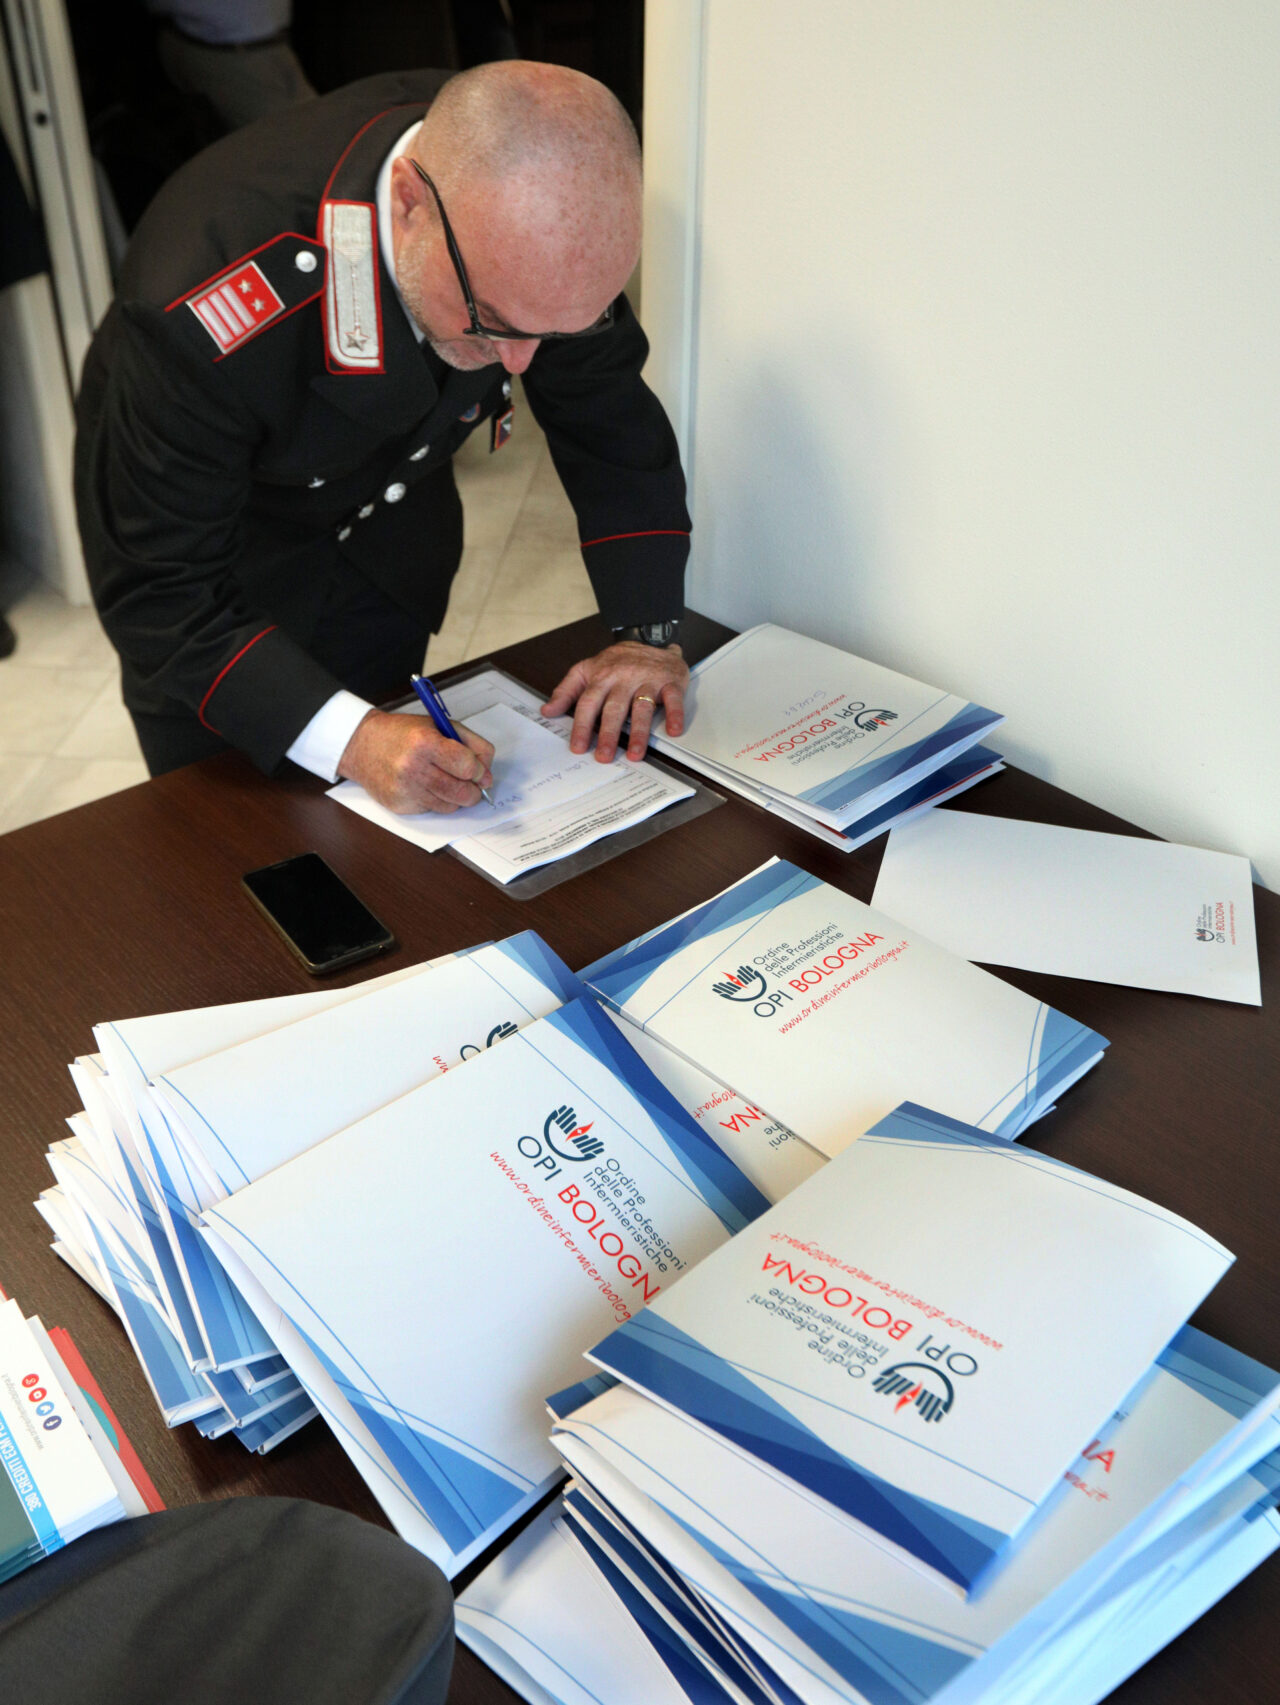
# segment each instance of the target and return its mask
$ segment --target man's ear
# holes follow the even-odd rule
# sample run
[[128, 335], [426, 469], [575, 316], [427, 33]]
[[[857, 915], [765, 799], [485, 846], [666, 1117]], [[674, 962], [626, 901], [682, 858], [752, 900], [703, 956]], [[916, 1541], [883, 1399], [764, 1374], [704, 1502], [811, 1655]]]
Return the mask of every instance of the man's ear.
[[406, 158], [402, 156], [393, 161], [390, 185], [390, 200], [393, 226], [401, 230], [408, 229], [414, 210], [423, 207], [424, 189]]

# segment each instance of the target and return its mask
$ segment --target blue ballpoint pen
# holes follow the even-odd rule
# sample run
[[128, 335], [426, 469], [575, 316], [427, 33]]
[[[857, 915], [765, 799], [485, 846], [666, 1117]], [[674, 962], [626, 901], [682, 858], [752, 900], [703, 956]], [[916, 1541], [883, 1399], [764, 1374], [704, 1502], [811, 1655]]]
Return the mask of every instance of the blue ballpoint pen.
[[[433, 683], [427, 678], [415, 673], [410, 678], [413, 690], [425, 708], [437, 731], [444, 737], [463, 744]], [[482, 788], [481, 793], [486, 802], [493, 806], [494, 802], [489, 790]]]

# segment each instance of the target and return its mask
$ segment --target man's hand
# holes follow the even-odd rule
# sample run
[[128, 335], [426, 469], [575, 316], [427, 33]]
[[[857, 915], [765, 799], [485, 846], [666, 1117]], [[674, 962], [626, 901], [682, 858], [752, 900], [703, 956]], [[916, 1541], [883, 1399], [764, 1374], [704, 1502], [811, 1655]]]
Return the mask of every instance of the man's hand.
[[684, 692], [690, 676], [678, 644], [660, 648], [624, 640], [573, 666], [541, 709], [545, 716], [563, 715], [576, 705], [569, 747], [576, 754], [586, 753], [598, 722], [596, 760], [604, 764], [614, 761], [622, 725], [629, 715], [631, 724], [626, 756], [634, 762], [644, 758], [656, 706], [660, 703], [664, 709], [666, 733], [676, 736], [684, 731]]
[[448, 812], [479, 802], [482, 788], [493, 784], [489, 766], [495, 753], [492, 745], [460, 724], [456, 725], [462, 744], [440, 735], [426, 719], [414, 715], [392, 714], [373, 709], [363, 718], [344, 751], [338, 766], [339, 776], [359, 782], [372, 797], [395, 813]]

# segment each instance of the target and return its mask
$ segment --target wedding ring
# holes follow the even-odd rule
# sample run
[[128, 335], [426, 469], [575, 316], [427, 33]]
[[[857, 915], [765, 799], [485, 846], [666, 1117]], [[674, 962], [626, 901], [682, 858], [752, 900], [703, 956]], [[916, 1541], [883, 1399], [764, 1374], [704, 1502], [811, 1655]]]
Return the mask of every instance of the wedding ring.
[[646, 702], [652, 704], [656, 704], [656, 700], [652, 696], [648, 695], [639, 694], [634, 697], [633, 703], [637, 703]]

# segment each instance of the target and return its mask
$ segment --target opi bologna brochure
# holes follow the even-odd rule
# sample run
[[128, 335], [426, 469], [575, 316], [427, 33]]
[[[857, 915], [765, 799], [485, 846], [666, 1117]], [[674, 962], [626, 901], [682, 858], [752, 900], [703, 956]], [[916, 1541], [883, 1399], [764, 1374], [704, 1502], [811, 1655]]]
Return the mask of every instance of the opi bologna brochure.
[[710, 901], [588, 967], [581, 975], [612, 1007], [829, 1157], [906, 1099], [994, 1133], [1015, 1138], [1102, 1056], [1106, 1039], [783, 860], [773, 860]]
[[[723, 1442], [627, 1387], [613, 1387], [559, 1422], [554, 1440], [594, 1507], [596, 1533], [616, 1558], [638, 1551], [719, 1629], [722, 1649], [743, 1652], [808, 1705], [836, 1700], [878, 1705], [1004, 1705], [1045, 1698], [1056, 1674], [1075, 1674], [1081, 1623], [1096, 1637], [1098, 1621], [1136, 1592], [1148, 1601], [1159, 1584], [1195, 1563], [1198, 1551], [1256, 1523], [1267, 1531], [1248, 1568], [1274, 1550], [1279, 1536], [1271, 1510], [1280, 1480], [1277, 1374], [1189, 1327], [1177, 1335], [1110, 1420], [1070, 1466], [1024, 1538], [1014, 1543], [987, 1590], [962, 1601], [917, 1569], [900, 1562]], [[472, 1627], [495, 1639], [498, 1614], [518, 1603], [495, 1572], [483, 1590], [490, 1615], [483, 1623], [460, 1614], [460, 1636], [470, 1644]], [[1215, 1581], [1208, 1581], [1164, 1639], [1213, 1601]], [[1112, 1671], [1136, 1641], [1107, 1638]], [[580, 1657], [570, 1644], [556, 1651], [572, 1668]], [[591, 1630], [580, 1629], [577, 1648], [591, 1641]], [[1069, 1693], [1078, 1703], [1100, 1695]]]
[[452, 1573], [464, 1565], [549, 1487], [559, 1470], [547, 1437], [545, 1394], [583, 1377], [582, 1353], [611, 1325], [629, 1318], [767, 1205], [765, 1199], [663, 1089], [593, 1002], [578, 1000], [319, 1144], [208, 1211], [206, 1235], [402, 1533]]
[[659, 730], [653, 745], [717, 779], [739, 780], [833, 830], [841, 830], [876, 811], [979, 742], [1004, 720], [996, 713], [831, 646], [766, 623], [741, 634], [693, 668], [684, 734], [674, 738]]
[[899, 1556], [965, 1592], [972, 1590], [1230, 1264], [1231, 1254], [1190, 1223], [1104, 1181], [909, 1104], [898, 1109], [590, 1353], [596, 1364], [726, 1441]]

